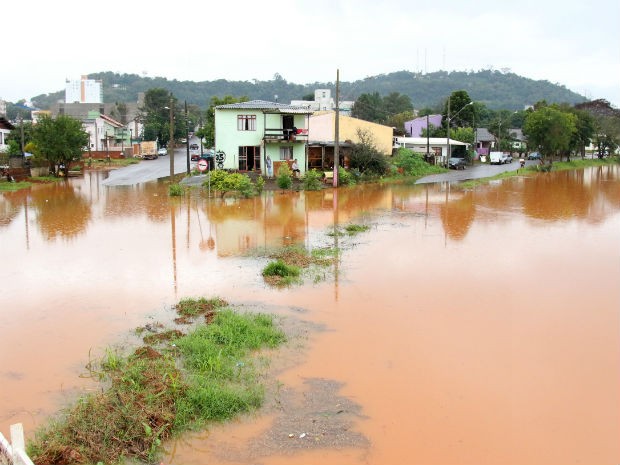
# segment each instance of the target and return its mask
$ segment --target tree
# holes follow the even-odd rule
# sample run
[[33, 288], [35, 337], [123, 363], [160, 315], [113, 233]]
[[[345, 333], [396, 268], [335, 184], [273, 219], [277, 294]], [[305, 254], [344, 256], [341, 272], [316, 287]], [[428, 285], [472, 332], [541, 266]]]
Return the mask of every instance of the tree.
[[165, 89], [161, 88], [154, 88], [149, 90], [145, 93], [144, 104], [139, 110], [139, 117], [144, 125], [142, 137], [145, 140], [157, 140], [162, 145], [167, 145], [170, 138], [170, 112], [173, 111], [173, 116], [176, 122], [174, 125], [174, 139], [184, 138], [186, 131], [186, 122], [183, 109], [174, 96]]
[[570, 113], [564, 112], [553, 106], [541, 106], [527, 114], [524, 124], [523, 131], [527, 137], [530, 147], [540, 152], [544, 159], [549, 158], [549, 164], [551, 164], [555, 154], [569, 150], [572, 139], [576, 130], [576, 116]]
[[386, 116], [383, 121], [387, 121], [391, 116], [405, 112], [413, 112], [413, 105], [409, 96], [397, 92], [393, 92], [383, 98], [383, 110]]
[[446, 101], [444, 108], [443, 125], [446, 126], [448, 114], [448, 106], [449, 104], [450, 121], [451, 127], [461, 127], [468, 126], [472, 128], [475, 114], [475, 105], [471, 105], [472, 101], [467, 92], [463, 90], [452, 92]]
[[400, 136], [405, 135], [405, 128], [404, 126], [405, 122], [413, 120], [415, 117], [413, 111], [406, 111], [390, 116], [385, 125], [395, 128], [394, 134]]
[[51, 170], [57, 175], [61, 165], [64, 165], [68, 170], [70, 163], [81, 159], [84, 147], [88, 146], [89, 138], [88, 133], [84, 130], [80, 121], [65, 115], [60, 115], [53, 119], [49, 116], [45, 116], [33, 127], [32, 140], [37, 147], [41, 155], [49, 161]]
[[374, 92], [371, 94], [365, 93], [360, 95], [353, 105], [351, 116], [367, 121], [376, 122], [382, 121], [385, 116], [383, 109], [383, 100], [378, 92]]
[[376, 149], [376, 145], [372, 135], [368, 130], [358, 129], [357, 132], [358, 141], [352, 149], [349, 159], [349, 164], [351, 169], [357, 169], [360, 173], [380, 176], [386, 174], [389, 169], [389, 164], [385, 156]]

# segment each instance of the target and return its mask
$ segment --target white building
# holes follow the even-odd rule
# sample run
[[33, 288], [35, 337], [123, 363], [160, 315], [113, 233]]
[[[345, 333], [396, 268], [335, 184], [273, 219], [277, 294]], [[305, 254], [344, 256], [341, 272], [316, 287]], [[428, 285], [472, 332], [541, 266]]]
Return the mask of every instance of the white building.
[[[303, 106], [315, 111], [331, 111], [335, 110], [335, 102], [331, 95], [331, 89], [316, 89], [314, 92], [314, 101], [298, 100], [291, 101], [291, 105], [298, 106]], [[350, 116], [354, 102], [352, 101], [340, 101], [339, 106], [339, 112], [345, 116]]]
[[102, 80], [89, 80], [87, 75], [83, 75], [80, 81], [66, 81], [65, 98], [65, 103], [103, 103], [103, 95]]

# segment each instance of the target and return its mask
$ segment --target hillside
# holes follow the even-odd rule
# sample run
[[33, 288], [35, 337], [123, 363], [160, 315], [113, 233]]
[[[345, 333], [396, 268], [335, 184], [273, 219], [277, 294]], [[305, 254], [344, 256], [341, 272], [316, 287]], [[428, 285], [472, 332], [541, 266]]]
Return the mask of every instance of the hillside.
[[[425, 74], [402, 71], [379, 75], [352, 82], [341, 82], [341, 100], [354, 100], [362, 93], [379, 92], [382, 96], [394, 92], [408, 95], [417, 109], [427, 107], [438, 108], [450, 93], [457, 90], [466, 90], [473, 100], [484, 103], [490, 109], [520, 110], [543, 99], [550, 103], [566, 103], [573, 104], [585, 102], [586, 98], [558, 84], [525, 78], [512, 73], [503, 73], [499, 71], [485, 70], [476, 72], [447, 72], [441, 71]], [[330, 88], [335, 96], [335, 84], [317, 82], [305, 85], [290, 83], [277, 73], [271, 81], [234, 81], [220, 80], [199, 82], [170, 80], [159, 77], [143, 77], [133, 74], [118, 74], [110, 72], [90, 73], [89, 78], [103, 80], [104, 102], [136, 102], [139, 93], [155, 87], [168, 89], [180, 100], [206, 108], [211, 97], [229, 95], [274, 101], [277, 94], [279, 102], [288, 102], [301, 99], [318, 88]], [[31, 100], [38, 108], [46, 109], [56, 102], [64, 99], [64, 90], [37, 96]]]

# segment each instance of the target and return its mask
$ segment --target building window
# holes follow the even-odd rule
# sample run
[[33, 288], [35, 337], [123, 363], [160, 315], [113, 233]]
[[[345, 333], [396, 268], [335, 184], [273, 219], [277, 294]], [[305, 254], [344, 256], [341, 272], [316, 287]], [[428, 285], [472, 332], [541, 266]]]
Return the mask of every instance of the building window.
[[280, 160], [291, 160], [292, 158], [292, 147], [288, 146], [283, 146], [285, 147], [280, 147]]
[[238, 131], [256, 131], [256, 115], [238, 115]]

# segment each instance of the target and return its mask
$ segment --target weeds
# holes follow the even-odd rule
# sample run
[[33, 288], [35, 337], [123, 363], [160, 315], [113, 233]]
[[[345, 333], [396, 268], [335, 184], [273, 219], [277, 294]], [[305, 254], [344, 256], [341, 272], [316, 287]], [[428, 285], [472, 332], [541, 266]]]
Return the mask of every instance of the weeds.
[[202, 426], [207, 422], [228, 419], [237, 413], [259, 407], [263, 398], [263, 388], [257, 381], [260, 374], [253, 364], [253, 352], [262, 348], [273, 348], [285, 341], [285, 335], [274, 326], [273, 317], [262, 314], [238, 314], [229, 309], [221, 309], [226, 304], [221, 298], [209, 299], [185, 299], [179, 303], [176, 310], [196, 317], [213, 312], [211, 324], [197, 326], [190, 334], [182, 335], [174, 330], [162, 331], [168, 337], [151, 341], [155, 346], [148, 345], [140, 347], [126, 357], [108, 349], [95, 370], [107, 387], [98, 393], [84, 396], [60, 416], [36, 433], [34, 440], [29, 443], [28, 452], [38, 465], [84, 463], [121, 463], [127, 458], [150, 463], [155, 461], [161, 449], [162, 442], [177, 433]]

